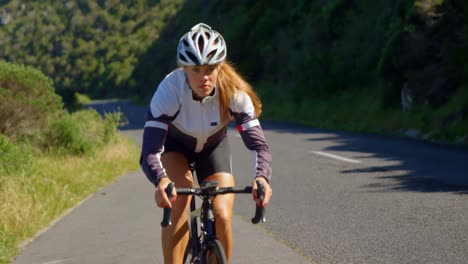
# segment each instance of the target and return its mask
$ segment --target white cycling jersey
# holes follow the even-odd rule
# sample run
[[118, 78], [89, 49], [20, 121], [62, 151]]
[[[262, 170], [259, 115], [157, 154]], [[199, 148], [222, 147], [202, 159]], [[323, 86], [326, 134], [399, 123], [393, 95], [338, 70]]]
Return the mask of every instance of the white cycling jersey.
[[[227, 124], [221, 121], [219, 109], [218, 88], [214, 89], [212, 95], [204, 98], [200, 101], [194, 99], [183, 69], [179, 68], [167, 75], [165, 79], [161, 82], [151, 101], [144, 131], [142, 154], [140, 161], [143, 170], [151, 181], [156, 184], [159, 179], [166, 174], [159, 158], [164, 151], [164, 142], [167, 136], [174, 138], [189, 150], [198, 153], [209, 147], [216, 146], [227, 134]], [[259, 122], [256, 116], [251, 98], [244, 92], [239, 91], [231, 100], [229, 108], [231, 115], [235, 121], [239, 132], [247, 148], [251, 149], [254, 164], [255, 176], [262, 176], [270, 180], [271, 174], [271, 155]]]

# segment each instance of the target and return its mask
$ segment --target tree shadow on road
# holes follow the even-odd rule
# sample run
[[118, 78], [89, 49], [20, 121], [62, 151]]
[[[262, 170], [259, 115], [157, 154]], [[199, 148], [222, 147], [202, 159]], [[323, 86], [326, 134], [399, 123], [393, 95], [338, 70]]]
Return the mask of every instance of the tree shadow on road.
[[[434, 174], [430, 175], [426, 174], [424, 176], [416, 170], [400, 175], [379, 176], [378, 179], [383, 180], [379, 183], [374, 183], [363, 186], [365, 188], [371, 188], [380, 191], [407, 191], [430, 192], [450, 192], [460, 194], [468, 194], [468, 186], [464, 185], [452, 184], [444, 182], [438, 175]], [[399, 166], [390, 166], [372, 167], [343, 170], [340, 173], [349, 174], [361, 173], [386, 172], [399, 171], [408, 166], [403, 165]]]
[[[265, 129], [271, 129], [281, 133], [314, 135], [306, 140], [312, 142], [326, 141], [328, 146], [320, 151], [335, 153], [352, 153], [354, 159], [359, 159], [365, 161], [348, 169], [339, 171], [343, 174], [350, 175], [354, 174], [375, 173], [383, 174], [386, 176], [379, 176], [380, 183], [369, 184], [364, 188], [372, 188], [381, 191], [403, 191], [430, 192], [451, 192], [459, 194], [468, 194], [468, 148], [410, 139], [393, 136], [386, 136], [352, 133], [309, 128], [304, 126], [292, 124], [271, 123], [264, 126]], [[365, 160], [381, 160], [392, 165], [375, 165]]]

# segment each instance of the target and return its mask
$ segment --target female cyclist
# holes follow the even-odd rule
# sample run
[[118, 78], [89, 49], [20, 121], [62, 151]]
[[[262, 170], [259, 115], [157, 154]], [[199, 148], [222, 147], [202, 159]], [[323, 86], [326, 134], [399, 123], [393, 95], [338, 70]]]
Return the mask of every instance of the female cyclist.
[[[156, 186], [155, 199], [158, 207], [172, 207], [172, 225], [162, 229], [162, 243], [165, 263], [181, 263], [188, 240], [187, 212], [190, 202], [188, 197], [181, 197], [170, 202], [164, 190], [171, 181], [178, 187], [187, 188], [194, 187], [194, 179], [190, 169], [193, 164], [196, 172], [198, 182], [201, 186], [204, 181], [216, 180], [221, 188], [235, 185], [231, 167], [231, 156], [227, 134], [227, 126], [230, 120], [235, 120], [239, 132], [246, 147], [251, 150], [255, 172], [252, 181], [254, 199], [258, 203], [255, 180], [261, 180], [265, 187], [265, 199], [261, 207], [269, 203], [272, 192], [269, 182], [271, 175], [271, 155], [258, 119], [261, 112], [261, 103], [249, 84], [244, 80], [226, 60], [226, 45], [222, 36], [206, 24], [200, 23], [195, 26], [180, 39], [177, 52], [177, 62], [180, 67], [166, 76], [159, 85], [151, 101], [144, 130], [140, 164], [148, 179]], [[226, 256], [229, 262], [232, 249], [232, 234], [231, 221], [234, 198], [232, 194], [216, 196], [213, 203], [216, 220], [216, 232], [225, 250]]]

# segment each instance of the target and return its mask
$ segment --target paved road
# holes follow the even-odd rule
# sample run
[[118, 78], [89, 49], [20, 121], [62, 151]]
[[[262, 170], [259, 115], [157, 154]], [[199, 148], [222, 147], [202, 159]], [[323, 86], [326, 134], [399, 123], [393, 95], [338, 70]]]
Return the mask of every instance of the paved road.
[[[274, 161], [273, 197], [267, 212], [267, 223], [256, 227], [248, 222], [254, 211], [249, 197], [237, 196], [233, 223], [235, 244], [233, 263], [452, 263], [468, 263], [468, 150], [408, 140], [310, 129], [292, 125], [263, 122], [266, 136], [270, 143]], [[94, 195], [25, 247], [21, 254], [14, 263], [162, 263], [159, 238], [159, 224], [162, 211], [156, 209], [152, 201], [152, 189], [141, 172], [135, 172], [122, 177]], [[144, 121], [144, 110], [127, 102], [107, 102], [95, 102], [94, 108], [107, 110], [118, 107], [132, 120], [122, 131], [139, 144], [141, 136], [140, 126]], [[231, 141], [237, 185], [249, 184], [250, 166], [249, 156], [236, 132], [231, 130]]]

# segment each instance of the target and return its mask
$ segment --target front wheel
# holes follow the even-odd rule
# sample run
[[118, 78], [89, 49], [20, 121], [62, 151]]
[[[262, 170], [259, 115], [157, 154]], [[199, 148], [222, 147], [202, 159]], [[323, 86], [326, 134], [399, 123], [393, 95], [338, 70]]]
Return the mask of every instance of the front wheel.
[[209, 264], [225, 264], [227, 263], [225, 254], [224, 249], [220, 241], [216, 239], [214, 239], [214, 240], [210, 242], [207, 248], [206, 255], [206, 263]]

